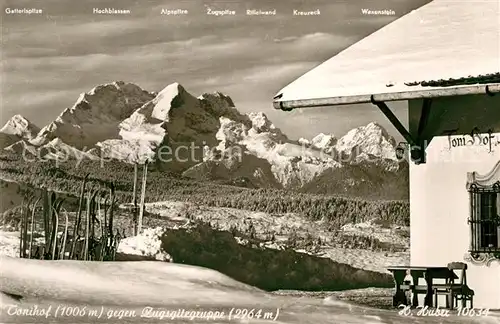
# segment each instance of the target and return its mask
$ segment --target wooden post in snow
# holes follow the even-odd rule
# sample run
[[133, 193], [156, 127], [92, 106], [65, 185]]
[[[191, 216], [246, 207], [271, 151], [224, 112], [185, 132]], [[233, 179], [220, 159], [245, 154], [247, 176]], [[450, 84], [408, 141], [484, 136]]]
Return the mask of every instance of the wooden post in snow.
[[142, 225], [144, 209], [145, 197], [146, 189], [147, 173], [148, 161], [146, 160], [144, 164], [143, 171], [142, 185], [141, 194], [141, 199], [139, 211], [139, 216], [138, 220], [137, 233], [138, 235], [140, 233], [142, 229]]
[[137, 206], [137, 191], [138, 169], [138, 165], [137, 161], [134, 165], [134, 171], [133, 188], [133, 194], [132, 203], [135, 205], [133, 206]]
[[133, 196], [132, 200], [133, 206], [133, 217], [134, 231], [134, 235], [138, 235], [138, 220], [137, 191], [138, 171], [138, 162], [135, 162], [134, 167], [133, 191]]

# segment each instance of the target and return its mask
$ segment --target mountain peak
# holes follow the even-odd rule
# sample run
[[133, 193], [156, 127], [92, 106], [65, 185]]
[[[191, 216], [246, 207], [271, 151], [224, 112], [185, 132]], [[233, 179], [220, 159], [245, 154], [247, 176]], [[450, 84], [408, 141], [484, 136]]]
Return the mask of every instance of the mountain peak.
[[41, 130], [37, 126], [32, 123], [27, 119], [19, 114], [17, 114], [12, 117], [9, 120], [0, 130], [0, 133], [19, 136], [21, 138], [29, 140], [36, 136], [36, 134]]
[[115, 81], [115, 82], [99, 85], [87, 92], [81, 94], [73, 106], [67, 108], [57, 117], [55, 121], [44, 127], [39, 133], [34, 142], [38, 145], [43, 145], [55, 138], [59, 138], [65, 143], [79, 149], [88, 148], [93, 147], [96, 143], [107, 139], [118, 138], [118, 127], [119, 123], [130, 116], [135, 110], [154, 98], [154, 95], [147, 91], [132, 83], [126, 83], [122, 81]]
[[22, 154], [28, 152], [26, 153], [31, 153], [32, 155], [36, 155], [36, 148], [33, 146], [29, 144], [24, 140], [20, 140], [4, 148], [7, 151], [16, 152], [14, 153]]
[[249, 117], [252, 122], [252, 128], [258, 132], [259, 133], [265, 132], [269, 132], [276, 129], [274, 125], [269, 119], [265, 113], [261, 112], [253, 112], [248, 114]]
[[338, 151], [352, 155], [355, 151], [355, 156], [363, 156], [367, 154], [376, 157], [384, 159], [397, 160], [395, 153], [395, 149], [396, 143], [394, 138], [390, 136], [386, 129], [377, 123], [373, 122], [366, 125], [358, 127], [348, 132], [348, 133], [338, 140], [336, 147]]
[[371, 122], [369, 123], [364, 127], [373, 128], [383, 128], [381, 129], [385, 128], [379, 124], [380, 123], [375, 122]]
[[81, 108], [86, 108], [79, 105], [81, 102], [85, 102], [89, 104], [92, 104], [102, 100], [107, 100], [111, 96], [117, 93], [122, 93], [126, 95], [136, 95], [142, 93], [150, 94], [149, 92], [144, 90], [136, 84], [132, 83], [126, 83], [123, 81], [115, 81], [113, 82], [99, 85], [93, 88], [87, 92], [80, 94], [79, 98], [76, 102], [70, 109]]
[[155, 106], [150, 116], [162, 121], [167, 121], [169, 117], [170, 110], [182, 106], [187, 98], [193, 98], [193, 96], [187, 92], [183, 86], [176, 82], [175, 82], [167, 86], [158, 93], [151, 103]]
[[175, 92], [178, 94], [182, 93], [182, 92], [186, 91], [184, 87], [179, 83], [177, 82], [173, 82], [162, 89], [157, 95], [168, 92], [171, 93]]
[[328, 134], [320, 133], [311, 140], [311, 144], [317, 148], [322, 149], [326, 149], [330, 147], [333, 147], [337, 142], [337, 138], [332, 134]]
[[212, 103], [213, 105], [218, 106], [225, 108], [232, 108], [236, 107], [232, 99], [228, 96], [220, 92], [215, 92], [211, 93], [205, 93], [199, 96], [198, 99], [200, 100], [204, 100]]

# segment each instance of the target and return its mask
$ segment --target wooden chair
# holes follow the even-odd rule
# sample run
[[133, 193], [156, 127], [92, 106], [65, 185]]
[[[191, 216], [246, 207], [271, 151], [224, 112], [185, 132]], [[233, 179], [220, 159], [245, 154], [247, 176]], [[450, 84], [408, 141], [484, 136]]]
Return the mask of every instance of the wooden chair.
[[448, 269], [452, 271], [460, 271], [459, 278], [459, 283], [455, 283], [453, 278], [447, 279], [445, 285], [437, 285], [434, 289], [434, 303], [436, 308], [438, 305], [437, 301], [438, 295], [447, 295], [446, 304], [446, 308], [451, 308], [458, 307], [458, 301], [461, 300], [461, 307], [464, 308], [466, 307], [466, 302], [470, 300], [470, 308], [473, 308], [473, 301], [474, 291], [468, 287], [466, 277], [467, 264], [460, 262], [452, 262], [447, 265]]
[[467, 285], [466, 272], [467, 268], [467, 264], [460, 262], [453, 262], [448, 264], [448, 268], [453, 271], [458, 269], [460, 272], [459, 278], [460, 282], [458, 285], [452, 285], [451, 289], [452, 295], [451, 293], [451, 298], [454, 303], [454, 306], [458, 306], [458, 301], [461, 300], [461, 307], [464, 308], [466, 307], [466, 302], [470, 300], [470, 308], [473, 308], [473, 301], [474, 291]]
[[441, 295], [445, 295], [446, 297], [446, 308], [454, 308], [450, 306], [454, 303], [453, 302], [451, 295], [451, 287], [453, 284], [454, 279], [451, 277], [446, 279], [445, 284], [433, 284], [433, 285], [434, 307], [438, 308], [438, 296]]

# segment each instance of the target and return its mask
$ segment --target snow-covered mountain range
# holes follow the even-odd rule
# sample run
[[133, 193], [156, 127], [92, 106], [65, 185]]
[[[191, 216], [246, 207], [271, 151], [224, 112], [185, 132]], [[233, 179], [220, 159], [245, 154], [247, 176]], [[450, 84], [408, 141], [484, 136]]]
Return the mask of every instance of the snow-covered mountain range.
[[[183, 176], [200, 180], [244, 180], [258, 187], [297, 188], [314, 186], [314, 181], [326, 174], [368, 165], [379, 172], [393, 174], [399, 173], [402, 167], [395, 154], [396, 141], [380, 125], [373, 123], [353, 129], [341, 137], [322, 133], [311, 139], [291, 140], [261, 112], [242, 114], [236, 108], [231, 98], [221, 93], [207, 93], [195, 98], [178, 83], [170, 84], [158, 93], [146, 91], [131, 83], [116, 82], [95, 87], [90, 91], [81, 95], [73, 106], [64, 110], [52, 123], [40, 129], [20, 115], [13, 116], [0, 131], [1, 149], [17, 152], [28, 152], [44, 158], [54, 159], [67, 157], [97, 159], [102, 158], [119, 160], [129, 163], [142, 163], [147, 160], [155, 161], [155, 165]], [[352, 179], [341, 179], [348, 184]]]

